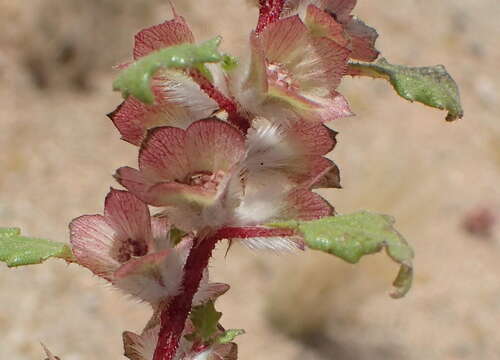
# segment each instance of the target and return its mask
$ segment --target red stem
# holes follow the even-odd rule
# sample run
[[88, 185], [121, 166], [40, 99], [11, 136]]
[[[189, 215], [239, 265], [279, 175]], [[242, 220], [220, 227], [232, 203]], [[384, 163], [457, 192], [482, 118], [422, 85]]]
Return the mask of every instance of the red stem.
[[184, 329], [186, 321], [192, 306], [192, 301], [195, 294], [198, 289], [204, 271], [208, 264], [210, 258], [217, 242], [223, 239], [240, 238], [261, 237], [290, 236], [294, 235], [294, 231], [289, 229], [273, 229], [257, 227], [227, 227], [218, 230], [214, 235], [206, 238], [196, 238], [185, 264], [184, 271], [184, 275], [182, 284], [183, 291], [172, 299], [166, 308], [161, 313], [161, 324], [158, 341], [154, 355], [153, 360], [172, 360], [176, 354], [179, 344], [180, 338]]
[[294, 230], [288, 229], [274, 229], [258, 227], [226, 227], [217, 231], [214, 237], [225, 239], [239, 238], [241, 239], [257, 237], [287, 237], [295, 235]]
[[259, 0], [259, 17], [257, 26], [256, 31], [257, 34], [261, 33], [268, 25], [276, 21], [280, 18], [281, 14], [283, 11], [285, 0]]
[[190, 72], [191, 77], [195, 80], [203, 91], [212, 99], [216, 102], [221, 109], [225, 110], [228, 114], [228, 119], [231, 123], [239, 128], [245, 135], [250, 126], [249, 120], [239, 114], [237, 104], [235, 100], [226, 96], [209, 81], [200, 71], [196, 69], [192, 69]]
[[179, 295], [175, 296], [166, 308], [161, 315], [161, 326], [158, 341], [154, 355], [153, 360], [172, 360], [176, 354], [179, 344], [180, 338], [184, 329], [186, 321], [192, 306], [192, 301], [195, 294], [198, 289], [204, 270], [207, 266], [213, 250], [219, 238], [213, 236], [203, 239], [196, 239], [185, 264], [183, 282], [183, 290]]

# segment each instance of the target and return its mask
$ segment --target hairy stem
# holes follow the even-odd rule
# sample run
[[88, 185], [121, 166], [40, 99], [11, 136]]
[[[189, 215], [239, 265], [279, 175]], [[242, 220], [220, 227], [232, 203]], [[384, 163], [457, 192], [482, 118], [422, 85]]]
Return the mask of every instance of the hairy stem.
[[188, 316], [191, 309], [194, 296], [197, 291], [205, 269], [208, 265], [209, 260], [217, 242], [223, 239], [260, 237], [293, 236], [296, 231], [289, 229], [274, 229], [255, 227], [225, 227], [217, 231], [214, 235], [204, 238], [196, 238], [185, 264], [182, 286], [183, 291], [179, 295], [175, 296], [165, 309], [161, 312], [161, 324], [158, 341], [154, 355], [153, 360], [172, 360], [176, 354], [181, 336]]
[[235, 100], [226, 96], [218, 89], [197, 69], [190, 70], [190, 75], [198, 84], [203, 91], [212, 99], [216, 102], [221, 109], [225, 110], [228, 114], [228, 118], [229, 122], [239, 128], [242, 132], [246, 134], [250, 126], [249, 120], [243, 116], [238, 112], [238, 106]]
[[161, 315], [161, 324], [158, 341], [154, 355], [153, 360], [172, 360], [176, 354], [181, 336], [188, 316], [192, 306], [193, 297], [198, 289], [204, 271], [207, 266], [213, 250], [219, 238], [213, 236], [205, 238], [196, 238], [186, 262], [184, 270], [184, 275], [182, 285], [183, 290], [179, 295], [175, 296], [167, 307], [163, 311]]
[[284, 7], [285, 0], [259, 0], [259, 15], [258, 24], [256, 30], [257, 35], [264, 30], [268, 25], [278, 20], [280, 17]]
[[215, 237], [220, 238], [232, 239], [233, 238], [239, 238], [243, 239], [257, 237], [289, 237], [295, 235], [295, 231], [291, 229], [274, 229], [254, 227], [227, 227], [219, 230], [215, 235]]

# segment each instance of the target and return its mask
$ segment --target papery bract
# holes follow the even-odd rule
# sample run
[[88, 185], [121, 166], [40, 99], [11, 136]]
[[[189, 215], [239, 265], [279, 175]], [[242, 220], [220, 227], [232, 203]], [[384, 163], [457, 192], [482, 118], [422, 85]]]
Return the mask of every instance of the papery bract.
[[[140, 145], [148, 129], [164, 125], [175, 126], [185, 128], [196, 120], [208, 117], [218, 108], [217, 103], [204, 93], [200, 87], [189, 75], [186, 71], [180, 70], [165, 69], [159, 71], [153, 80], [152, 89], [155, 96], [155, 104], [147, 105], [132, 97], [128, 98], [114, 111], [108, 115], [122, 135], [122, 139], [136, 145]], [[194, 36], [184, 19], [174, 12], [174, 19], [143, 30], [136, 34], [133, 55], [136, 60], [154, 51], [174, 45], [194, 42]], [[222, 83], [221, 71], [217, 66], [213, 66], [214, 74], [218, 74], [218, 83]]]
[[375, 43], [378, 36], [376, 30], [368, 26], [362, 20], [350, 15], [356, 4], [357, 0], [288, 0], [285, 5], [286, 10], [283, 16], [290, 16], [298, 13], [305, 22], [314, 36], [324, 36], [333, 40], [351, 50], [350, 57], [357, 60], [370, 62], [375, 60], [379, 54], [375, 47]]
[[[183, 274], [183, 267], [192, 245], [192, 239], [186, 238], [176, 245], [171, 243], [169, 235], [170, 226], [165, 218], [150, 217], [149, 210], [145, 204], [129, 192], [112, 189], [106, 197], [104, 215], [84, 215], [72, 221], [70, 225], [71, 244], [78, 263], [86, 267], [97, 275], [107, 280], [128, 294], [135, 296], [154, 305], [177, 294]], [[207, 279], [204, 286], [200, 291], [206, 296], [210, 296], [214, 293], [227, 291], [224, 284], [209, 284]]]
[[263, 176], [268, 176], [277, 173], [283, 173], [294, 183], [308, 187], [340, 187], [340, 179], [338, 167], [330, 160], [323, 156], [332, 151], [336, 143], [336, 132], [319, 123], [313, 123], [302, 120], [287, 125], [274, 124], [263, 118], [256, 118], [247, 136], [247, 155], [244, 161], [246, 171]]
[[[239, 187], [239, 192], [232, 188], [231, 195], [237, 198], [236, 206], [226, 211], [226, 226], [246, 227], [251, 226], [259, 227], [267, 223], [281, 219], [316, 219], [325, 216], [332, 215], [334, 211], [330, 204], [319, 195], [311, 191], [308, 186], [301, 186], [291, 181], [288, 174], [277, 171], [248, 171], [243, 171], [243, 176], [236, 182]], [[266, 236], [244, 237], [243, 242], [253, 248], [267, 248], [277, 250], [287, 250], [295, 248], [303, 249], [303, 243], [295, 237], [290, 235], [276, 236], [271, 234]], [[236, 236], [228, 239], [240, 239]]]
[[288, 122], [303, 119], [311, 121], [322, 122], [352, 115], [345, 98], [336, 91], [341, 79], [346, 74], [349, 51], [327, 37], [316, 38], [310, 35], [307, 28], [297, 15], [276, 21], [268, 26], [259, 34], [253, 32], [250, 37], [251, 56], [249, 64], [240, 68], [239, 72], [231, 74], [231, 88], [242, 107], [255, 116], [262, 116], [276, 123]]
[[191, 211], [190, 216], [199, 217], [204, 209], [214, 204], [223, 190], [233, 168], [241, 159], [244, 154], [244, 139], [241, 133], [231, 125], [220, 120], [214, 119], [206, 119], [195, 122], [185, 130], [171, 127], [163, 127], [152, 130], [141, 148], [139, 159], [139, 170], [126, 167], [118, 170], [116, 176], [117, 180], [137, 196], [147, 203], [156, 206], [175, 207]]

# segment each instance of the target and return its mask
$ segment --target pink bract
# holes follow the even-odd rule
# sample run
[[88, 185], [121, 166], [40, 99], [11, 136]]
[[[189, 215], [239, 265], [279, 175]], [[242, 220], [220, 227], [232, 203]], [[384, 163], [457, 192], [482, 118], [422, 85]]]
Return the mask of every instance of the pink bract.
[[143, 30], [136, 34], [134, 38], [135, 42], [133, 52], [134, 59], [136, 60], [156, 50], [174, 45], [185, 43], [193, 43], [195, 39], [193, 33], [183, 17], [176, 15], [174, 9], [174, 19], [157, 25], [152, 26]]
[[288, 176], [290, 180], [299, 185], [303, 185], [307, 187], [340, 187], [340, 181], [338, 168], [332, 161], [322, 157], [334, 149], [336, 132], [319, 123], [314, 123], [302, 120], [287, 125], [273, 124], [265, 119], [261, 118], [254, 120], [253, 128], [247, 134], [247, 156], [243, 164], [248, 171], [265, 175], [270, 172], [282, 172]]
[[310, 121], [323, 122], [352, 115], [346, 100], [336, 89], [342, 77], [346, 74], [349, 51], [334, 41], [325, 37], [312, 37], [308, 29], [298, 16], [291, 16], [274, 22], [266, 27], [260, 34], [252, 33], [250, 38], [251, 52], [251, 61], [247, 69], [243, 68], [232, 80], [232, 87], [236, 97], [243, 107], [256, 116], [262, 116], [276, 122], [292, 121], [302, 119]]
[[232, 168], [241, 158], [244, 154], [244, 139], [241, 133], [232, 126], [222, 121], [214, 119], [206, 119], [195, 122], [185, 130], [171, 127], [163, 127], [152, 130], [141, 148], [139, 158], [139, 170], [128, 168], [119, 168], [116, 174], [117, 180], [138, 197], [147, 203], [156, 206], [193, 205], [203, 207], [214, 201], [221, 183]]
[[286, 9], [285, 16], [291, 16], [298, 13], [305, 21], [311, 32], [315, 36], [324, 36], [333, 40], [343, 46], [348, 48], [351, 52], [349, 56], [353, 59], [370, 62], [375, 60], [379, 54], [375, 47], [375, 43], [378, 36], [376, 30], [368, 26], [358, 18], [354, 17], [351, 13], [356, 4], [357, 0], [290, 0], [286, 2]]
[[153, 235], [151, 229], [151, 220], [148, 208], [145, 204], [128, 192], [111, 189], [106, 198], [104, 215], [84, 215], [72, 221], [70, 227], [71, 241], [74, 253], [80, 264], [88, 268], [97, 275], [112, 281], [114, 272], [122, 265], [134, 257], [143, 256], [154, 251]]
[[[147, 206], [141, 201], [129, 192], [112, 189], [106, 197], [104, 215], [84, 215], [72, 221], [70, 225], [70, 233], [73, 252], [79, 264], [86, 267], [97, 275], [109, 281], [126, 293], [137, 297], [152, 304], [156, 304], [178, 293], [183, 274], [183, 267], [192, 245], [192, 240], [186, 238], [176, 245], [171, 243], [169, 234], [170, 226], [164, 218], [151, 218]], [[203, 301], [228, 290], [226, 284], [208, 283], [208, 272], [198, 294], [198, 301]]]
[[[123, 140], [139, 146], [144, 138], [148, 129], [165, 125], [176, 126], [184, 128], [190, 125], [193, 121], [208, 117], [218, 108], [217, 103], [204, 93], [196, 82], [185, 72], [181, 70], [160, 70], [153, 79], [152, 88], [156, 102], [152, 105], [145, 104], [132, 97], [127, 99], [108, 115], [121, 134]], [[194, 42], [194, 37], [186, 21], [175, 13], [174, 19], [143, 30], [136, 34], [133, 54], [135, 60], [157, 50], [170, 46]]]

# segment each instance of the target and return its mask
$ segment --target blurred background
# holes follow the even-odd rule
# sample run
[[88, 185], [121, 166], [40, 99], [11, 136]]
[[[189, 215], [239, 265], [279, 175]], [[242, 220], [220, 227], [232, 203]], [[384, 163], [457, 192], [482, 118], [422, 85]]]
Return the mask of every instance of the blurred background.
[[[341, 88], [358, 116], [329, 124], [340, 133], [332, 157], [341, 169], [344, 189], [324, 192], [340, 213], [367, 209], [396, 216], [398, 228], [416, 249], [416, 278], [412, 292], [402, 300], [391, 300], [387, 293], [398, 268], [384, 255], [370, 256], [354, 267], [327, 255], [314, 253], [281, 255], [257, 252], [235, 246], [226, 259], [221, 246], [211, 268], [213, 280], [230, 283], [232, 290], [218, 302], [226, 328], [246, 328], [247, 334], [239, 338], [241, 359], [429, 360], [492, 359], [500, 358], [500, 272], [499, 191], [500, 159], [500, 33], [498, 0], [387, 0], [383, 2], [360, 0], [354, 13], [380, 32], [378, 47], [391, 62], [412, 65], [444, 64], [460, 85], [466, 117], [457, 123], [445, 123], [445, 113], [401, 100], [383, 80], [345, 79]], [[112, 66], [130, 58], [134, 32], [172, 17], [166, 0], [36, 0], [24, 1], [0, 0], [0, 225], [22, 227], [23, 233], [68, 242], [67, 223], [79, 215], [101, 212], [104, 196], [114, 183], [111, 175], [118, 166], [136, 165], [136, 149], [121, 140], [106, 115], [121, 101], [118, 94], [111, 92]], [[121, 331], [140, 331], [151, 313], [146, 306], [125, 298], [84, 269], [54, 260], [45, 265], [10, 270], [0, 264], [0, 358], [20, 360], [42, 359], [40, 340], [64, 360], [97, 359], [122, 359]], [[244, 0], [176, 0], [177, 11], [187, 19], [200, 41], [221, 33], [225, 50], [240, 54], [257, 15]]]

